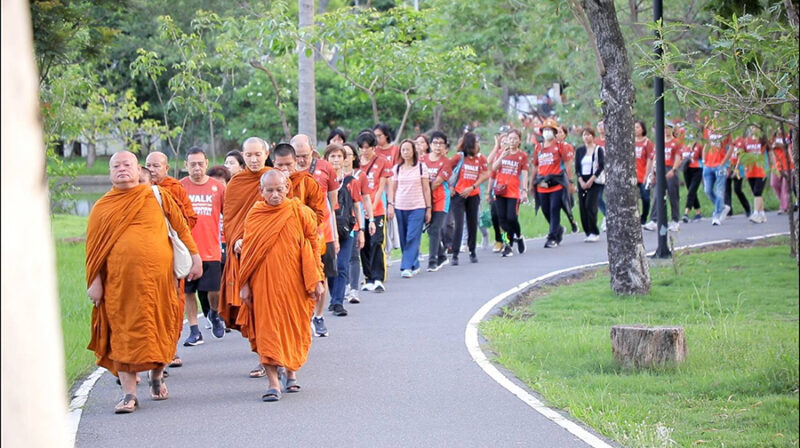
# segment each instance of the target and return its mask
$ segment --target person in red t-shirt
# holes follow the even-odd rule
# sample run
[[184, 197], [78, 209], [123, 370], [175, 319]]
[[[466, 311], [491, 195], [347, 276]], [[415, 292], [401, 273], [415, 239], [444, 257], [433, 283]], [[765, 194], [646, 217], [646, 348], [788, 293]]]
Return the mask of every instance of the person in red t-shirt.
[[[666, 193], [670, 208], [670, 215], [671, 219], [668, 226], [669, 231], [677, 232], [680, 228], [679, 219], [680, 215], [679, 208], [679, 183], [678, 171], [682, 158], [682, 144], [674, 135], [674, 125], [668, 122], [664, 130], [665, 134], [664, 147], [666, 178]], [[651, 219], [643, 228], [649, 231], [653, 231], [657, 229], [658, 217], [661, 202], [663, 198], [656, 196], [655, 198], [653, 212], [651, 215]]]
[[697, 196], [697, 192], [702, 181], [702, 169], [700, 165], [702, 154], [703, 145], [696, 141], [694, 134], [688, 134], [683, 149], [682, 159], [684, 167], [684, 180], [687, 190], [687, 195], [683, 218], [683, 223], [689, 223], [689, 211], [694, 210], [692, 221], [698, 221], [702, 218], [701, 207]]
[[481, 154], [476, 134], [470, 131], [464, 134], [458, 146], [458, 152], [451, 160], [454, 173], [457, 173], [457, 180], [454, 187], [451, 205], [455, 223], [455, 227], [452, 242], [452, 254], [451, 264], [455, 266], [459, 263], [458, 259], [465, 218], [467, 226], [467, 245], [470, 252], [470, 259], [473, 263], [477, 262], [476, 246], [480, 200], [480, 185], [489, 178], [488, 162], [485, 156]]
[[450, 192], [451, 186], [447, 183], [452, 173], [452, 167], [450, 161], [447, 157], [448, 141], [446, 134], [440, 131], [434, 131], [431, 135], [431, 151], [423, 156], [423, 162], [427, 168], [432, 194], [432, 217], [428, 228], [429, 246], [428, 273], [437, 271], [448, 262], [444, 245], [442, 244], [443, 226], [450, 208]]
[[526, 248], [519, 221], [519, 204], [527, 202], [528, 198], [528, 168], [529, 164], [527, 154], [520, 149], [521, 139], [521, 134], [519, 130], [513, 129], [508, 132], [506, 139], [508, 144], [493, 162], [492, 169], [497, 173], [493, 187], [493, 192], [496, 198], [495, 202], [501, 227], [509, 236], [510, 242], [503, 247], [502, 256], [506, 257], [514, 255], [511, 245], [516, 244], [520, 254], [524, 253]]
[[361, 165], [371, 199], [374, 220], [377, 231], [373, 234], [365, 234], [365, 241], [364, 246], [361, 250], [361, 259], [365, 282], [361, 289], [364, 291], [385, 292], [386, 268], [385, 253], [384, 248], [386, 235], [385, 222], [385, 209], [382, 199], [388, 178], [392, 177], [392, 171], [387, 159], [377, 154], [376, 150], [377, 140], [375, 134], [369, 130], [364, 130], [357, 136], [356, 145], [361, 151], [363, 156]]
[[[394, 134], [389, 126], [380, 123], [373, 126], [373, 132], [376, 138], [377, 143], [375, 151], [378, 155], [386, 159], [389, 167], [393, 167], [398, 163], [399, 157], [399, 147], [391, 143], [394, 138]], [[385, 245], [384, 249], [388, 257], [394, 248], [400, 248], [400, 240], [398, 230], [396, 217], [392, 216], [391, 218], [387, 215], [384, 222], [386, 231]], [[387, 205], [387, 199], [383, 197], [384, 205]], [[388, 194], [388, 185], [386, 192]]]
[[725, 220], [730, 209], [724, 202], [725, 185], [728, 163], [732, 150], [730, 143], [730, 137], [718, 132], [712, 124], [703, 131], [707, 142], [704, 147], [703, 152], [703, 157], [704, 165], [703, 169], [704, 189], [706, 194], [714, 205], [714, 211], [712, 217], [712, 225], [718, 226]]
[[745, 140], [742, 136], [731, 141], [731, 151], [730, 164], [727, 175], [725, 186], [725, 191], [724, 202], [726, 206], [731, 207], [728, 213], [728, 217], [733, 215], [732, 200], [732, 192], [735, 192], [741, 204], [745, 211], [746, 216], [752, 217], [749, 204], [749, 200], [743, 192], [742, 187], [742, 180], [744, 173], [744, 169], [740, 162], [739, 157], [744, 151], [745, 145]]
[[776, 131], [773, 136], [769, 153], [772, 169], [770, 182], [773, 189], [779, 199], [780, 205], [779, 214], [788, 213], [790, 204], [790, 198], [789, 181], [794, 165], [790, 152], [787, 148], [791, 148], [791, 141], [788, 135], [780, 131]]
[[546, 219], [549, 223], [550, 227], [545, 248], [556, 248], [562, 240], [565, 229], [560, 224], [560, 217], [564, 199], [564, 187], [568, 188], [567, 194], [574, 194], [576, 190], [574, 183], [572, 162], [568, 148], [556, 142], [557, 122], [553, 119], [548, 119], [542, 124], [543, 144], [536, 147], [532, 158], [531, 183], [536, 188], [537, 206], [541, 206]]
[[655, 147], [652, 141], [647, 138], [647, 129], [643, 121], [635, 121], [634, 127], [635, 135], [635, 162], [637, 179], [642, 205], [642, 212], [640, 216], [640, 220], [642, 225], [646, 224], [650, 211], [650, 189], [654, 182], [654, 175], [653, 171], [655, 152]]
[[217, 338], [222, 338], [225, 333], [225, 326], [218, 313], [221, 270], [220, 220], [224, 199], [225, 185], [207, 175], [208, 160], [203, 150], [195, 146], [187, 151], [185, 166], [190, 176], [182, 178], [180, 182], [187, 193], [198, 220], [192, 230], [192, 235], [198, 247], [203, 266], [203, 275], [198, 279], [186, 282], [184, 286], [186, 315], [190, 328], [190, 334], [183, 346], [195, 346], [203, 343], [202, 335], [199, 329], [197, 315], [197, 295], [199, 297], [203, 313], [212, 324], [212, 334]]
[[766, 174], [763, 167], [764, 166], [767, 144], [766, 138], [762, 134], [761, 129], [757, 126], [753, 125], [748, 128], [749, 136], [744, 139], [744, 150], [747, 155], [747, 160], [744, 164], [745, 174], [754, 196], [753, 212], [750, 216], [750, 221], [756, 223], [762, 223], [766, 222], [766, 216], [764, 210], [763, 190], [766, 183]]

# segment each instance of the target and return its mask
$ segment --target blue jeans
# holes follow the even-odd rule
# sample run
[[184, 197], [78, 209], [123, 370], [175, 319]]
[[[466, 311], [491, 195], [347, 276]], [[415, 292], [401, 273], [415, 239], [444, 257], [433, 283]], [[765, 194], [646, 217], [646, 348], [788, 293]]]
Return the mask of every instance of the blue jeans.
[[340, 249], [337, 255], [337, 276], [328, 278], [329, 285], [332, 305], [339, 304], [343, 304], [346, 287], [350, 278], [350, 263], [355, 239], [352, 235], [347, 238], [340, 241]]
[[401, 266], [401, 270], [411, 269], [412, 270], [420, 268], [419, 261], [419, 249], [426, 208], [410, 210], [397, 210], [396, 212], [400, 242], [402, 253]]
[[717, 167], [712, 167], [704, 166], [703, 171], [704, 191], [714, 205], [714, 209], [713, 218], [720, 219], [724, 205], [724, 201], [726, 174], [726, 167], [722, 165]]

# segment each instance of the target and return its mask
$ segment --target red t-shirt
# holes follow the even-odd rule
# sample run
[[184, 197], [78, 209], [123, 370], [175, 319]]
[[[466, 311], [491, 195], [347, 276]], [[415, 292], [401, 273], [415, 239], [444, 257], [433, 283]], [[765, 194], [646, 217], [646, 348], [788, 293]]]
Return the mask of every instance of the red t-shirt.
[[595, 138], [595, 142], [596, 146], [602, 146], [604, 149], [605, 147], [605, 142], [606, 144], [605, 138], [599, 137]]
[[[469, 187], [476, 184], [476, 182], [481, 173], [488, 170], [488, 162], [486, 158], [483, 154], [479, 153], [475, 156], [470, 156], [465, 158], [461, 166], [457, 182], [455, 186], [455, 193], [459, 194]], [[457, 153], [450, 161], [453, 170], [455, 170], [459, 161], [463, 157], [463, 153]], [[475, 188], [469, 196], [471, 197], [480, 194], [480, 188]]]
[[362, 169], [366, 180], [367, 191], [376, 205], [373, 210], [373, 216], [385, 216], [385, 208], [381, 197], [376, 198], [376, 193], [380, 185], [380, 178], [391, 178], [393, 174], [391, 167], [386, 158], [376, 154], [371, 161], [366, 164]]
[[574, 159], [575, 151], [574, 146], [571, 144], [567, 142], [560, 142], [564, 147], [566, 156], [564, 159], [564, 163], [566, 163]]
[[375, 152], [387, 160], [390, 166], [394, 166], [397, 162], [399, 155], [399, 147], [395, 145], [390, 145], [385, 148], [376, 147]]
[[506, 185], [506, 191], [498, 196], [509, 198], [520, 199], [520, 176], [522, 171], [528, 171], [528, 157], [526, 153], [522, 151], [518, 151], [515, 153], [510, 153], [500, 159], [500, 165], [497, 170], [496, 181], [497, 185]]
[[311, 172], [311, 165], [309, 168], [309, 174], [311, 174], [319, 185], [322, 193], [325, 197], [326, 207], [324, 211], [324, 220], [321, 229], [327, 243], [334, 242], [333, 227], [335, 224], [333, 215], [331, 213], [331, 205], [328, 199], [328, 192], [337, 190], [340, 186], [336, 180], [336, 175], [335, 170], [329, 162], [323, 159], [315, 159], [312, 163], [314, 170]]
[[[537, 175], [542, 177], [550, 175], [556, 175], [562, 173], [562, 163], [566, 164], [570, 162], [569, 154], [569, 150], [563, 145], [557, 143], [547, 147], [538, 144], [535, 149], [531, 160], [534, 167], [536, 167]], [[549, 193], [562, 189], [562, 185], [556, 185], [548, 188], [544, 188], [537, 185], [537, 191], [540, 193]]]
[[742, 137], [738, 137], [731, 142], [731, 147], [732, 145], [730, 160], [731, 166], [734, 166], [738, 161], [740, 152], [744, 151], [745, 145], [745, 139]]
[[704, 159], [705, 166], [712, 167], [710, 168], [720, 166], [725, 157], [727, 148], [731, 141], [730, 136], [725, 136], [717, 132], [707, 131], [708, 149], [705, 154]]
[[758, 162], [745, 165], [745, 174], [747, 178], [762, 178], [767, 177], [763, 168], [763, 158], [766, 148], [759, 140], [753, 137], [744, 138], [744, 148], [747, 153], [758, 155], [760, 158]]
[[[435, 161], [431, 160], [431, 154], [426, 154], [423, 158], [423, 164], [427, 167], [429, 180], [432, 186], [435, 180], [440, 177], [446, 182], [452, 174], [450, 160], [444, 156], [440, 157]], [[447, 199], [444, 185], [440, 185], [432, 190], [432, 212], [444, 212]]]
[[194, 184], [189, 177], [184, 177], [180, 181], [187, 193], [197, 217], [197, 221], [192, 231], [192, 235], [198, 247], [202, 261], [221, 261], [220, 232], [221, 216], [224, 199], [225, 185], [211, 177], [202, 185]]
[[693, 168], [700, 168], [699, 161], [702, 156], [702, 146], [700, 143], [696, 143], [693, 145], [684, 145], [683, 147], [682, 158], [690, 160], [688, 167]]
[[[787, 171], [787, 158], [788, 160], [786, 148], [788, 145], [781, 136], [777, 136], [773, 139], [772, 146], [772, 151], [774, 155], [775, 159], [775, 169], [779, 171]], [[794, 165], [793, 160], [791, 161], [792, 170]]]
[[678, 139], [673, 138], [669, 141], [665, 143], [665, 166], [667, 170], [672, 169], [676, 161], [680, 156], [682, 152], [682, 145]]
[[637, 181], [639, 183], [645, 183], [646, 170], [648, 161], [653, 159], [655, 155], [655, 147], [652, 141], [645, 137], [640, 141], [635, 141], [635, 158]]

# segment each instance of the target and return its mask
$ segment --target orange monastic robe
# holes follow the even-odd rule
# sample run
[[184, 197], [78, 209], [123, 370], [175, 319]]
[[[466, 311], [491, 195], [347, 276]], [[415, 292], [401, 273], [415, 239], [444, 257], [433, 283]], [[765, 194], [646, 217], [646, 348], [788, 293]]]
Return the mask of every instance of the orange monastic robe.
[[227, 246], [228, 255], [224, 267], [220, 291], [219, 308], [219, 313], [229, 328], [238, 329], [236, 322], [238, 311], [242, 304], [238, 279], [239, 271], [239, 258], [233, 250], [236, 241], [244, 237], [244, 225], [247, 214], [255, 203], [262, 199], [260, 192], [260, 179], [263, 174], [272, 168], [266, 167], [256, 172], [246, 169], [235, 175], [227, 185], [223, 207], [224, 213], [223, 232]]
[[119, 371], [133, 372], [157, 368], [172, 361], [180, 333], [174, 322], [181, 320], [182, 310], [176, 294], [172, 249], [167, 234], [165, 214], [191, 253], [197, 254], [198, 250], [179, 207], [165, 189], [161, 189], [163, 213], [149, 185], [139, 185], [127, 190], [113, 188], [95, 204], [90, 214], [87, 228], [86, 263], [87, 285], [91, 285], [96, 276], [100, 274], [104, 289], [103, 301], [92, 311], [92, 335], [88, 348], [96, 352], [97, 364], [117, 375]]
[[301, 203], [312, 209], [312, 211], [316, 214], [317, 224], [320, 225], [325, 221], [327, 211], [326, 198], [319, 185], [311, 174], [305, 171], [297, 171], [290, 175], [290, 187], [286, 198], [295, 198], [299, 199]]
[[240, 279], [242, 283], [249, 282], [252, 291], [253, 307], [243, 306], [239, 316], [242, 333], [250, 339], [252, 349], [259, 354], [261, 364], [283, 366], [292, 371], [299, 370], [306, 361], [312, 338], [310, 324], [315, 305], [312, 294], [317, 285], [324, 280], [319, 243], [317, 220], [313, 211], [296, 199], [286, 199], [275, 207], [261, 201], [252, 208], [246, 220], [241, 260]]
[[193, 229], [197, 221], [197, 216], [187, 192], [181, 183], [173, 177], [167, 176], [159, 185], [162, 189], [166, 189], [172, 196], [175, 201], [179, 206], [183, 215], [186, 220], [190, 230]]

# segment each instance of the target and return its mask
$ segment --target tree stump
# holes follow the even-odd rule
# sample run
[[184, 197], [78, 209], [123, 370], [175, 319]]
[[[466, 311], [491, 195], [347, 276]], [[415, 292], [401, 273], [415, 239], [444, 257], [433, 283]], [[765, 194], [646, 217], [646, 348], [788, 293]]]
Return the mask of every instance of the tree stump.
[[651, 327], [640, 325], [619, 325], [611, 327], [611, 335], [612, 349], [614, 360], [624, 368], [645, 368], [672, 363], [682, 363], [686, 358], [688, 349], [687, 348], [684, 330], [682, 327]]

